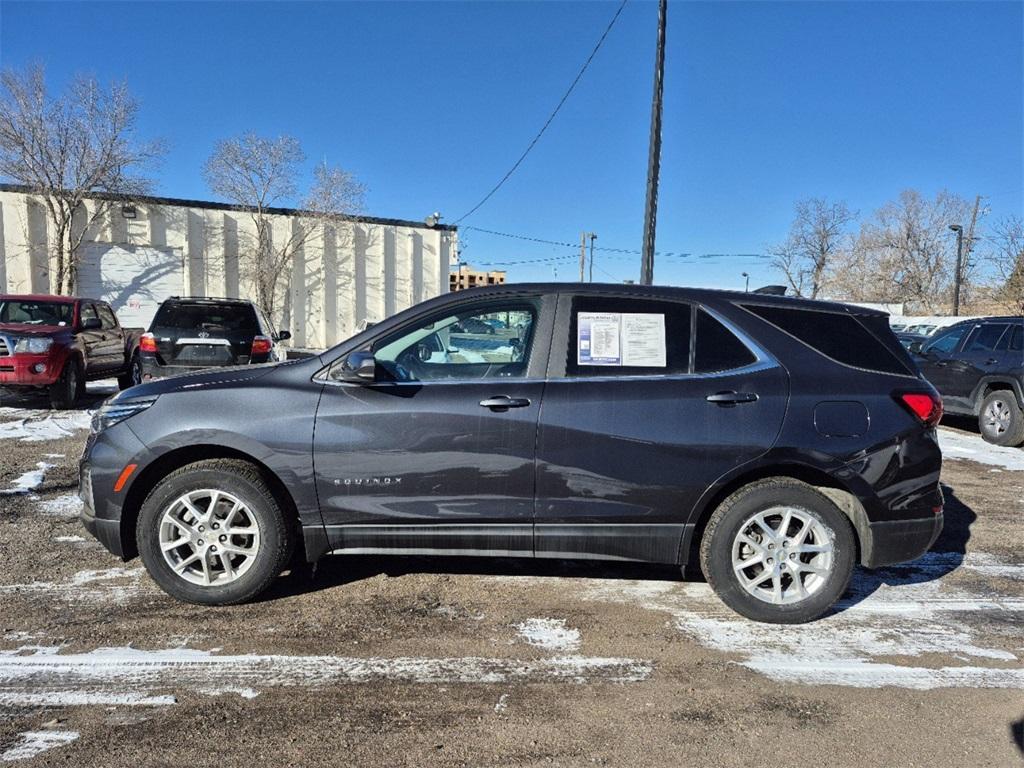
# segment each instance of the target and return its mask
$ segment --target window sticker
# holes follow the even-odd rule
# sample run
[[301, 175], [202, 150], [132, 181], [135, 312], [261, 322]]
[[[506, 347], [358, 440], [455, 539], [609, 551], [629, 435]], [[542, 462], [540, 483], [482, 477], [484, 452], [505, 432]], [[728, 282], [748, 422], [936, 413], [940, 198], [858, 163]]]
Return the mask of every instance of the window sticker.
[[595, 366], [666, 367], [665, 314], [647, 313], [612, 313], [580, 312], [577, 316], [578, 333], [577, 344], [578, 364]]

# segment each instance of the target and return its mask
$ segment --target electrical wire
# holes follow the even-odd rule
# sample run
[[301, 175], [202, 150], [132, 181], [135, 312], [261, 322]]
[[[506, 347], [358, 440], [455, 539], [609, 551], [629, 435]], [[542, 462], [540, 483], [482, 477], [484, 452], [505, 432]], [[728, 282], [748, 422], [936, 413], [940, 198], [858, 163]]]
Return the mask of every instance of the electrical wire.
[[622, 0], [614, 15], [576, 76], [547, 120], [525, 150], [509, 170], [502, 178], [474, 207], [457, 219], [454, 223], [457, 224], [471, 215], [486, 203], [511, 176], [517, 169], [543, 135], [573, 91], [601, 47], [620, 15], [628, 0]]

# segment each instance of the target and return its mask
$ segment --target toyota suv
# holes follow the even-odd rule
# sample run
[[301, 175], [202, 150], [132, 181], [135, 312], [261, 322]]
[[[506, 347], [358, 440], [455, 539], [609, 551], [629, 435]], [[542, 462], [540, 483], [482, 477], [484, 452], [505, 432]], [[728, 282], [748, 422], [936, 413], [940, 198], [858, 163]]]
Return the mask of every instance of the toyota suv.
[[748, 618], [779, 623], [805, 622], [826, 612], [846, 590], [855, 562], [871, 568], [914, 559], [928, 549], [942, 529], [941, 458], [935, 431], [942, 403], [892, 333], [883, 313], [845, 305], [744, 293], [619, 285], [519, 284], [481, 288], [432, 299], [388, 319], [314, 358], [145, 383], [111, 399], [97, 412], [80, 466], [84, 524], [110, 551], [126, 560], [139, 555], [155, 582], [177, 599], [204, 604], [231, 604], [254, 599], [297, 557], [311, 563], [327, 553], [464, 555], [698, 564], [722, 601]]

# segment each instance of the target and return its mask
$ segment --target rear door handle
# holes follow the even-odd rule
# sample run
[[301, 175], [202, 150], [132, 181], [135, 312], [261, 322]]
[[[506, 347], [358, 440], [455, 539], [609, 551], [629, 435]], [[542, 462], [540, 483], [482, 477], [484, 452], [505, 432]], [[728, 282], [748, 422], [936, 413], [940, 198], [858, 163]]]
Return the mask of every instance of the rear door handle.
[[706, 401], [723, 406], [733, 406], [740, 403], [746, 403], [758, 401], [758, 395], [754, 393], [750, 393], [730, 391], [725, 391], [706, 396]]
[[986, 366], [987, 365], [991, 365], [995, 364], [999, 362], [999, 358], [993, 357], [992, 357], [985, 361]]
[[499, 395], [480, 401], [479, 406], [488, 408], [494, 411], [506, 411], [510, 408], [518, 408], [530, 406], [531, 402], [528, 398], [514, 398], [504, 395]]

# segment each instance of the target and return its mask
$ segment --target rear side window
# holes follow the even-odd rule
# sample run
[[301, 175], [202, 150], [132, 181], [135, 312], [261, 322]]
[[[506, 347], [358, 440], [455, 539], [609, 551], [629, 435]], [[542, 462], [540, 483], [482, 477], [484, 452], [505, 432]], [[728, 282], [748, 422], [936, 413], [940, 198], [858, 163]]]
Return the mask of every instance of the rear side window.
[[985, 324], [976, 330], [969, 340], [965, 348], [964, 352], [987, 352], [995, 350], [1001, 338], [1004, 334], [1008, 326], [1005, 324]]
[[911, 374], [912, 370], [881, 341], [859, 322], [855, 316], [834, 312], [785, 307], [756, 305], [746, 305], [744, 308], [791, 335], [818, 352], [838, 362], [849, 366], [881, 372], [905, 375]]
[[1017, 325], [1014, 329], [1008, 345], [1009, 351], [1024, 351], [1024, 326]]
[[244, 304], [222, 304], [165, 302], [156, 313], [153, 322], [153, 328], [186, 330], [233, 331], [259, 332], [258, 322], [253, 306]]
[[695, 341], [694, 372], [699, 373], [721, 372], [739, 368], [755, 363], [756, 357], [729, 329], [701, 308], [697, 314]]
[[687, 303], [608, 296], [578, 296], [573, 299], [570, 326], [570, 335], [566, 371], [567, 376], [601, 376], [658, 375], [690, 373], [691, 305]]

